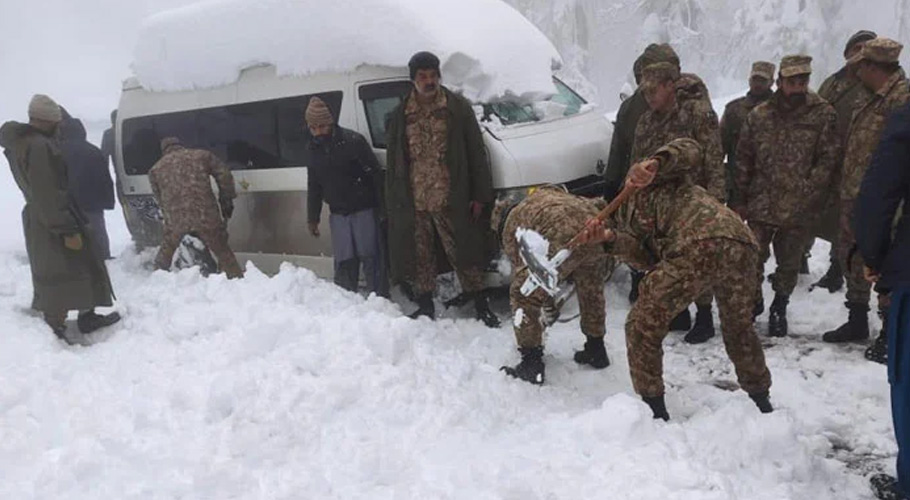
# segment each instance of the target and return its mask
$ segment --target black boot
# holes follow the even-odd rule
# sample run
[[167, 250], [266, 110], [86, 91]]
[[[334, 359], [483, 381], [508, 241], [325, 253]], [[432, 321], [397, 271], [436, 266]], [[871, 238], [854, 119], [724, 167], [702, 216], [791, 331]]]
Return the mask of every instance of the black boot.
[[758, 300], [755, 302], [752, 313], [753, 315], [753, 321], [764, 312], [765, 307], [764, 304], [763, 297], [759, 296]]
[[416, 319], [422, 316], [425, 316], [435, 321], [435, 307], [432, 295], [428, 293], [418, 296], [416, 300], [418, 308], [415, 312], [411, 313], [408, 317], [412, 319]]
[[121, 317], [119, 313], [115, 312], [105, 315], [100, 315], [92, 311], [79, 313], [77, 320], [77, 325], [80, 332], [84, 334], [88, 334], [105, 327], [110, 326], [120, 321]]
[[895, 477], [885, 474], [876, 474], [870, 478], [870, 486], [877, 499], [882, 500], [906, 500], [909, 498], [900, 491], [899, 486]]
[[846, 302], [846, 306], [849, 311], [848, 321], [833, 331], [826, 332], [823, 336], [823, 341], [831, 343], [858, 342], [866, 341], [869, 337], [868, 315], [869, 307], [867, 304]]
[[661, 419], [665, 421], [669, 421], [670, 417], [667, 411], [663, 394], [662, 396], [648, 397], [643, 396], [642, 400], [649, 406], [652, 411], [654, 419]]
[[788, 333], [787, 308], [789, 301], [789, 296], [780, 294], [776, 294], [774, 300], [769, 309], [769, 336], [776, 337], [785, 337]]
[[594, 337], [586, 336], [586, 340], [583, 350], [575, 352], [574, 357], [575, 362], [581, 364], [586, 364], [596, 369], [602, 369], [609, 366], [610, 361], [606, 352], [603, 337]]
[[759, 409], [761, 413], [765, 413], [765, 414], [773, 412], [773, 407], [770, 402], [769, 397], [769, 391], [763, 391], [765, 392], [750, 394], [749, 396], [753, 401]]
[[510, 376], [538, 385], [542, 385], [545, 380], [545, 366], [542, 359], [543, 353], [543, 347], [522, 348], [519, 348], [522, 358], [521, 362], [514, 367], [504, 366], [500, 369]]
[[678, 315], [671, 320], [669, 327], [669, 331], [689, 331], [692, 327], [691, 317], [688, 308], [681, 311]]
[[476, 315], [476, 319], [481, 320], [488, 328], [499, 328], [501, 324], [499, 318], [491, 310], [489, 304], [488, 296], [482, 292], [477, 292], [474, 298], [474, 302]]
[[639, 295], [639, 287], [640, 283], [645, 276], [645, 272], [639, 271], [632, 269], [631, 272], [631, 288], [628, 297], [630, 304], [634, 304], [637, 300]]
[[841, 290], [844, 284], [844, 280], [843, 273], [839, 264], [837, 261], [832, 261], [828, 270], [824, 276], [810, 286], [810, 292], [816, 288], [826, 289], [831, 293]]
[[715, 330], [713, 320], [712, 309], [711, 304], [707, 306], [698, 306], [696, 314], [695, 323], [684, 338], [685, 342], [692, 344], [698, 344], [706, 342], [715, 335]]
[[877, 337], [869, 347], [865, 350], [864, 355], [866, 359], [878, 363], [887, 365], [888, 353], [887, 324], [887, 308], [879, 309], [879, 314], [882, 319], [882, 329]]

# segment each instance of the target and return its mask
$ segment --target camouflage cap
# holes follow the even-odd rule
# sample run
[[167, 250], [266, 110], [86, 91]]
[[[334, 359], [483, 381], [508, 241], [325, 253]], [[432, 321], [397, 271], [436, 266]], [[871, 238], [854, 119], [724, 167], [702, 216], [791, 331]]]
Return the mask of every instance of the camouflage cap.
[[166, 137], [160, 141], [160, 146], [161, 152], [166, 152], [170, 147], [181, 145], [180, 140], [176, 137], [170, 136], [172, 137]]
[[659, 84], [668, 80], [677, 80], [680, 76], [679, 68], [668, 62], [662, 62], [649, 65], [642, 69], [642, 89], [645, 91]]
[[897, 63], [903, 47], [901, 43], [895, 41], [887, 38], [876, 38], [867, 42], [859, 53], [849, 59], [848, 63], [852, 65], [857, 63], [863, 60], [867, 60], [882, 63]]
[[650, 65], [663, 62], [672, 64], [678, 68], [680, 67], [680, 61], [679, 57], [673, 48], [668, 44], [652, 44], [648, 45], [641, 56], [642, 62], [642, 68], [646, 67]]
[[844, 57], [847, 57], [847, 55], [854, 46], [859, 43], [868, 41], [877, 38], [877, 34], [875, 32], [866, 30], [860, 30], [849, 38], [845, 46], [844, 51]]
[[786, 56], [781, 60], [780, 67], [780, 76], [786, 78], [799, 75], [810, 74], [812, 73], [811, 67], [812, 57], [807, 55], [790, 55]]
[[756, 76], [763, 78], [770, 81], [774, 80], [774, 75], [776, 67], [773, 63], [765, 61], [758, 61], [754, 62], [751, 69], [750, 78]]

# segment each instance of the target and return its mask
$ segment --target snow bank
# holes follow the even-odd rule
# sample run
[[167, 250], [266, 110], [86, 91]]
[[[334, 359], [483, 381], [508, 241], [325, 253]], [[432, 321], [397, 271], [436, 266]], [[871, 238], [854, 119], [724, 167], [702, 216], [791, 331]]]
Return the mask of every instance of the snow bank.
[[551, 79], [553, 67], [562, 63], [559, 54], [547, 38], [515, 9], [500, 0], [368, 0], [211, 0], [150, 16], [141, 29], [132, 67], [143, 86], [154, 91], [173, 91], [230, 84], [236, 80], [243, 69], [262, 64], [274, 64], [280, 75], [300, 75], [328, 71], [348, 72], [363, 64], [404, 68], [415, 51], [430, 50], [441, 58], [444, 81], [475, 101], [485, 101], [507, 95], [526, 96], [555, 93]]

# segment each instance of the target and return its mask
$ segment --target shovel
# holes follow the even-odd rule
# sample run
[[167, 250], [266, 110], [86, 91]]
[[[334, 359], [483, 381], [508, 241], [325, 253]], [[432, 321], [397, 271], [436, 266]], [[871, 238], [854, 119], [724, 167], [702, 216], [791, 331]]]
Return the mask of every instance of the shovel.
[[[527, 267], [529, 275], [520, 290], [524, 296], [528, 296], [541, 287], [550, 297], [556, 297], [560, 292], [558, 267], [571, 256], [572, 252], [579, 244], [582, 232], [578, 234], [569, 241], [564, 248], [558, 251], [552, 259], [548, 259], [549, 242], [541, 235], [535, 231], [521, 228], [515, 231], [521, 257]], [[618, 196], [611, 201], [607, 207], [597, 214], [596, 219], [602, 222], [618, 210], [619, 208], [638, 188], [627, 184]]]

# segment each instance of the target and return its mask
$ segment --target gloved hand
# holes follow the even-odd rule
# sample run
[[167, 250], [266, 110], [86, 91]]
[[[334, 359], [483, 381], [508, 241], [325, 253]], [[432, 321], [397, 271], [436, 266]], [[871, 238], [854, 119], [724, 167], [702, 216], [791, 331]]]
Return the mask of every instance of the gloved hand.
[[82, 250], [83, 246], [84, 246], [82, 236], [80, 233], [72, 233], [74, 234], [64, 235], [63, 238], [65, 247], [71, 250], [76, 251]]
[[234, 209], [233, 201], [230, 199], [221, 199], [220, 202], [220, 206], [223, 218], [226, 220], [231, 219]]

